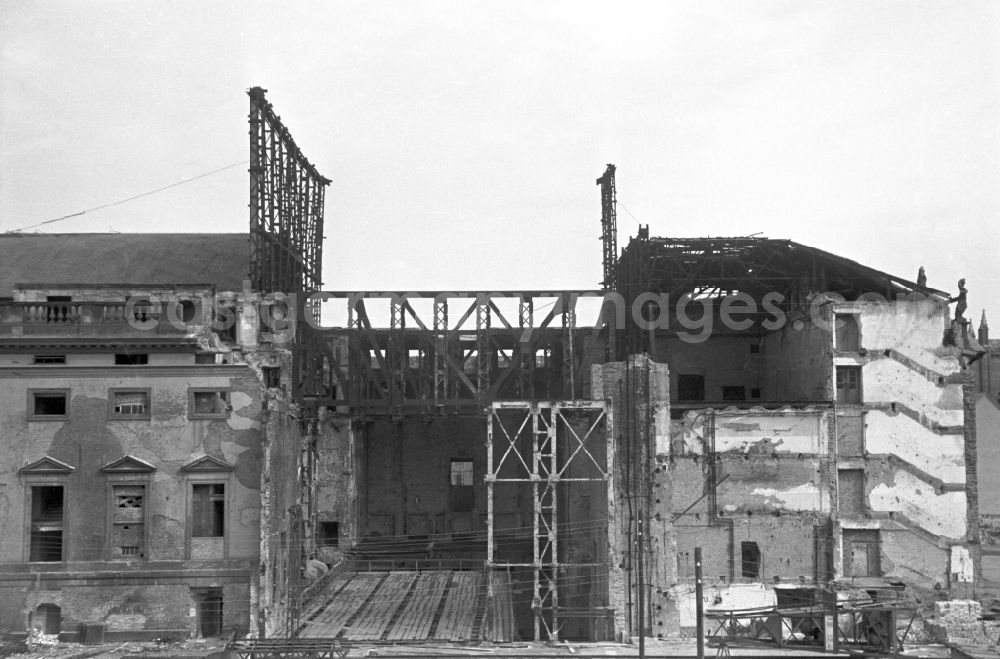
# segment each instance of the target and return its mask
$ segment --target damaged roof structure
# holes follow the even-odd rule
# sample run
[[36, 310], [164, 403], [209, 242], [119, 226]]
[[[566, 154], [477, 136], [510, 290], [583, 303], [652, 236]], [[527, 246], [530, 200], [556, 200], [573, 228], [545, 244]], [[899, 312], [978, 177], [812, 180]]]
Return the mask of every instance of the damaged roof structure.
[[[1, 476], [11, 496], [5, 523], [22, 531], [0, 541], [0, 623], [9, 630], [35, 625], [70, 636], [94, 625], [121, 638], [170, 633], [207, 636], [244, 629], [278, 655], [314, 643], [552, 640], [604, 641], [680, 634], [694, 628], [694, 554], [701, 549], [709, 617], [750, 609], [778, 616], [797, 610], [792, 639], [812, 644], [833, 606], [853, 623], [838, 641], [895, 649], [892, 621], [920, 601], [979, 597], [981, 576], [975, 386], [969, 366], [985, 352], [962, 318], [951, 318], [948, 294], [797, 242], [759, 237], [665, 238], [643, 228], [618, 251], [613, 165], [600, 177], [604, 266], [601, 289], [474, 291], [354, 291], [322, 290], [323, 178], [301, 153], [258, 87], [251, 91], [250, 231], [246, 234], [7, 235], [0, 237], [0, 378], [6, 378], [2, 445], [19, 463]], [[326, 328], [319, 319], [332, 309], [345, 321]], [[601, 309], [597, 322], [583, 322], [590, 301]]]

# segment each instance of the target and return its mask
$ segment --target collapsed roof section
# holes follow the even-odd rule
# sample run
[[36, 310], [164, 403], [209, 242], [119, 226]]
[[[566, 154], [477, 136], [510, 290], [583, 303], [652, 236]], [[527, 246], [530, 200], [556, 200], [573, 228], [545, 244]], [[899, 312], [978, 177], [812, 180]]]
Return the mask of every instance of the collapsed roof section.
[[627, 244], [617, 264], [618, 290], [629, 298], [628, 292], [666, 293], [674, 298], [686, 295], [694, 297], [720, 297], [741, 292], [758, 299], [769, 293], [781, 294], [786, 305], [801, 304], [821, 293], [839, 294], [849, 301], [864, 295], [876, 294], [889, 299], [916, 293], [947, 300], [947, 293], [932, 289], [831, 253], [788, 240], [753, 237], [720, 237], [688, 238], [648, 237], [648, 229], [644, 229]]

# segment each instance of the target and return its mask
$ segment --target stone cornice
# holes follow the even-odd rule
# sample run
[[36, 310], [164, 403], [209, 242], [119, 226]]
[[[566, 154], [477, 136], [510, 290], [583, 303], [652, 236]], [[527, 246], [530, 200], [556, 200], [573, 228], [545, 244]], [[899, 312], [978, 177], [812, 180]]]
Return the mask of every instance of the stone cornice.
[[82, 378], [109, 378], [132, 377], [152, 378], [159, 377], [235, 377], [248, 375], [253, 372], [246, 364], [224, 364], [222, 365], [175, 365], [151, 366], [147, 365], [133, 366], [114, 365], [102, 366], [33, 365], [0, 367], [0, 379]]

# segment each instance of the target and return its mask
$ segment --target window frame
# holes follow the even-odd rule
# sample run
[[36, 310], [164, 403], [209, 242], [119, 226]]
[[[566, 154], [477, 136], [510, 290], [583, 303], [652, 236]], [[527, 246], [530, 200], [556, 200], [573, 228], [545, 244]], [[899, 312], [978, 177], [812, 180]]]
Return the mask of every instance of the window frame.
[[[147, 421], [151, 419], [151, 413], [152, 401], [151, 388], [133, 387], [108, 388], [108, 420], [130, 420]], [[115, 395], [121, 393], [121, 394], [132, 393], [141, 393], [146, 395], [146, 410], [144, 414], [125, 414], [115, 411]]]
[[[231, 508], [233, 492], [229, 473], [221, 471], [207, 471], [202, 473], [193, 472], [187, 474], [185, 485], [186, 497], [185, 552], [186, 560], [223, 560], [229, 558], [230, 527], [232, 519]], [[222, 549], [222, 555], [214, 559], [195, 559], [192, 555], [192, 540], [197, 537], [219, 537], [217, 536], [194, 536], [194, 485], [211, 485], [215, 484], [223, 485], [224, 490]]]
[[[151, 499], [151, 479], [142, 477], [135, 474], [108, 474], [107, 483], [107, 497], [108, 505], [105, 550], [107, 561], [124, 562], [141, 562], [150, 560], [150, 541], [149, 506]], [[121, 525], [125, 523], [115, 521], [115, 490], [119, 487], [143, 487], [142, 520], [135, 523], [143, 525], [141, 555], [134, 557], [115, 554], [115, 547], [113, 543], [114, 534], [113, 530], [116, 525]]]
[[[24, 494], [24, 527], [26, 531], [24, 538], [24, 563], [31, 565], [59, 565], [68, 563], [69, 545], [69, 517], [68, 510], [70, 498], [68, 478], [63, 474], [39, 475], [26, 475], [23, 482]], [[62, 511], [60, 561], [35, 561], [31, 559], [32, 553], [32, 528], [33, 524], [32, 511], [34, 501], [33, 490], [39, 487], [61, 487], [63, 495], [63, 506]]]
[[[846, 405], [861, 405], [864, 401], [863, 376], [861, 365], [835, 365], [834, 370], [834, 380], [835, 400], [837, 404]], [[850, 373], [856, 373], [857, 378], [856, 387], [850, 387], [848, 382]], [[856, 400], [851, 400], [855, 396], [849, 396], [847, 392], [857, 389]], [[840, 387], [841, 377], [841, 373], [843, 373], [843, 378], [844, 386]], [[844, 392], [843, 401], [840, 393], [842, 390]]]
[[[188, 419], [196, 420], [199, 419], [209, 419], [216, 420], [229, 418], [232, 408], [230, 387], [193, 387], [188, 389]], [[196, 411], [195, 398], [197, 393], [218, 393], [222, 391], [225, 395], [224, 399], [226, 406], [222, 412], [205, 413]]]
[[[71, 390], [68, 388], [32, 388], [27, 390], [27, 407], [26, 412], [28, 421], [68, 421], [70, 412], [70, 396]], [[65, 412], [60, 415], [56, 415], [36, 414], [35, 407], [36, 396], [40, 394], [44, 396], [62, 395], [65, 401]]]

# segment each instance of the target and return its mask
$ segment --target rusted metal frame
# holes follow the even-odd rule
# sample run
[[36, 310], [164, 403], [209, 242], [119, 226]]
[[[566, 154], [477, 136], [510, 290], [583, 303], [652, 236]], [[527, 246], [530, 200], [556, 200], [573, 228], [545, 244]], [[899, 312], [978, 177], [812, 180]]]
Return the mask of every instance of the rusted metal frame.
[[476, 384], [472, 382], [464, 372], [464, 370], [461, 364], [456, 364], [452, 355], [445, 353], [445, 360], [450, 369], [458, 376], [458, 381], [466, 387], [473, 396], [476, 396], [478, 390]]
[[501, 311], [491, 298], [488, 303], [491, 311], [499, 319], [501, 323], [505, 328], [509, 330], [513, 328], [510, 323], [506, 319]]
[[[402, 397], [400, 392], [396, 391], [392, 376], [392, 372], [386, 359], [387, 355], [382, 355], [382, 348], [373, 331], [363, 303], [358, 308], [358, 321], [362, 329], [357, 333], [359, 339], [373, 348], [374, 355], [380, 366], [385, 386], [384, 391], [389, 405], [391, 406]], [[367, 363], [368, 366], [366, 370], [370, 376], [375, 376], [370, 366], [370, 359], [361, 360], [362, 365]], [[371, 349], [362, 344], [359, 348], [362, 353], [366, 353]], [[369, 381], [378, 386], [377, 378], [369, 376]]]
[[533, 323], [534, 308], [533, 299], [529, 296], [520, 296], [518, 304], [518, 322], [520, 330], [520, 335], [518, 343], [520, 354], [519, 358], [521, 363], [518, 373], [518, 392], [521, 397], [527, 399], [534, 399], [534, 386], [533, 386], [535, 358], [534, 350], [531, 346], [530, 334]]
[[392, 401], [393, 407], [398, 407], [406, 397], [406, 380], [409, 369], [409, 355], [403, 334], [405, 330], [405, 314], [400, 305], [397, 298], [391, 298], [390, 303], [390, 331], [386, 337], [386, 361], [393, 370], [387, 374], [387, 379], [391, 379], [394, 390], [398, 390], [400, 396]]
[[483, 297], [476, 299], [476, 337], [477, 369], [476, 392], [477, 400], [482, 404], [486, 402], [486, 393], [489, 388], [492, 354], [490, 347], [489, 334], [491, 323], [490, 303]]
[[331, 181], [321, 176], [296, 146], [290, 134], [265, 98], [263, 89], [257, 87], [247, 91], [250, 98], [251, 168], [251, 280], [255, 290], [264, 291], [299, 292], [318, 289], [321, 285], [323, 189]]
[[534, 469], [528, 465], [518, 448], [516, 443], [526, 428], [531, 417], [531, 411], [526, 412], [517, 430], [512, 436], [502, 421], [496, 413], [497, 408], [495, 406], [490, 418], [497, 417], [497, 425], [499, 426], [508, 445], [500, 459], [495, 465], [495, 469], [489, 472], [495, 481], [500, 482], [524, 482], [527, 478], [501, 479], [498, 475], [502, 467], [506, 464], [509, 457], [513, 454], [525, 469], [525, 474], [529, 481]]
[[405, 323], [405, 314], [409, 313], [419, 329], [426, 331], [429, 330], [427, 326], [415, 311], [407, 299], [404, 298], [400, 300], [400, 306], [404, 313], [402, 321]]
[[602, 480], [608, 478], [609, 474], [605, 473], [604, 468], [596, 460], [590, 450], [586, 447], [586, 443], [590, 438], [594, 431], [603, 420], [605, 415], [601, 413], [596, 418], [590, 426], [582, 438], [578, 434], [574, 428], [568, 423], [564, 423], [569, 434], [577, 441], [578, 445], [560, 467], [558, 474], [561, 480], [595, 480], [590, 478], [574, 479], [564, 479], [563, 475], [568, 467], [573, 462], [577, 455], [583, 452], [586, 456], [602, 474]]
[[605, 172], [596, 182], [601, 188], [603, 267], [603, 274], [604, 278], [602, 283], [604, 290], [615, 290], [615, 265], [618, 257], [617, 250], [616, 194], [615, 183], [615, 168], [614, 164], [608, 164]]
[[446, 357], [448, 343], [445, 336], [448, 326], [448, 303], [447, 298], [434, 298], [433, 308], [434, 354], [434, 399], [436, 404], [448, 396], [448, 367]]

